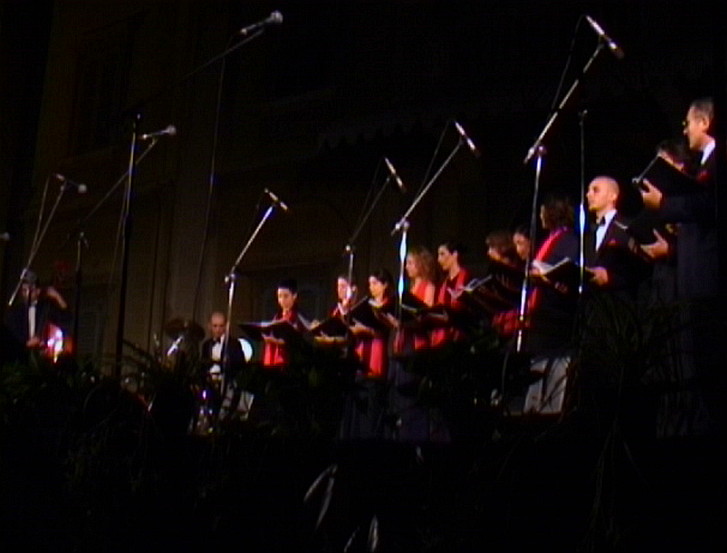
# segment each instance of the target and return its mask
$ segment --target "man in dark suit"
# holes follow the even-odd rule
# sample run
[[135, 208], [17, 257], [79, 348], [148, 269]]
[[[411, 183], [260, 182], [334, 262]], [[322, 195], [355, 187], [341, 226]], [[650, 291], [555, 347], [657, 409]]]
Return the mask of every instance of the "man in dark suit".
[[224, 376], [225, 382], [232, 382], [246, 363], [240, 342], [234, 338], [226, 340], [226, 330], [227, 322], [225, 314], [221, 312], [213, 312], [209, 318], [208, 327], [211, 336], [203, 341], [201, 350], [202, 360], [202, 367], [205, 372], [204, 376], [214, 382], [221, 381]]
[[718, 250], [716, 220], [715, 167], [715, 141], [710, 129], [714, 118], [714, 107], [710, 98], [694, 100], [689, 109], [684, 124], [684, 132], [690, 149], [700, 154], [700, 161], [695, 175], [698, 187], [693, 194], [677, 196], [665, 196], [658, 188], [659, 184], [645, 181], [642, 196], [646, 208], [656, 211], [663, 223], [679, 223], [676, 245], [677, 265], [677, 294], [680, 299], [689, 300], [716, 296], [719, 290], [718, 275]]
[[210, 316], [208, 323], [210, 337], [203, 341], [201, 351], [201, 364], [202, 396], [199, 400], [204, 404], [211, 405], [220, 420], [226, 420], [233, 412], [243, 420], [247, 418], [252, 402], [252, 395], [238, 385], [237, 378], [246, 364], [246, 359], [239, 341], [232, 337], [228, 340], [226, 335], [227, 323], [226, 315], [221, 312], [213, 312]]
[[682, 310], [682, 331], [680, 338], [687, 378], [693, 375], [705, 401], [716, 430], [727, 433], [727, 411], [724, 397], [727, 393], [727, 377], [721, 357], [721, 317], [718, 309], [719, 283], [719, 251], [716, 206], [716, 143], [712, 131], [714, 120], [714, 106], [711, 98], [702, 98], [691, 102], [684, 123], [684, 132], [690, 149], [699, 155], [699, 163], [693, 175], [695, 180], [693, 193], [681, 195], [665, 195], [659, 189], [659, 183], [645, 181], [642, 196], [645, 207], [655, 212], [663, 223], [676, 223], [676, 295]]
[[646, 275], [647, 265], [637, 254], [634, 241], [627, 232], [628, 223], [619, 213], [617, 208], [620, 194], [620, 189], [616, 180], [607, 176], [597, 176], [590, 182], [586, 196], [589, 212], [593, 215], [595, 225], [590, 233], [584, 238], [584, 253], [586, 264], [592, 275], [589, 283], [600, 289], [620, 292], [634, 298], [639, 284]]
[[57, 326], [66, 334], [70, 328], [71, 318], [67, 303], [60, 293], [53, 286], [41, 287], [36, 275], [31, 271], [26, 271], [21, 284], [20, 295], [21, 301], [17, 302], [6, 312], [4, 322], [9, 334], [17, 347], [13, 348], [16, 358], [21, 361], [26, 361], [31, 353], [43, 354], [47, 345], [47, 332], [50, 324]]

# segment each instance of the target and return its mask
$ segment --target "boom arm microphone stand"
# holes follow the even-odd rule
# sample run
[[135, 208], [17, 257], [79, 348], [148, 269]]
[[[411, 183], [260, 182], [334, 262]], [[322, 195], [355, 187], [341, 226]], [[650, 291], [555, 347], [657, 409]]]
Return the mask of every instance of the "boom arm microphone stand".
[[[209, 235], [209, 229], [212, 205], [212, 200], [215, 187], [215, 179], [222, 97], [223, 83], [225, 74], [227, 55], [238, 49], [245, 44], [262, 35], [264, 31], [264, 27], [248, 37], [227, 48], [220, 54], [211, 59], [184, 77], [184, 80], [221, 59], [220, 72], [218, 78], [216, 97], [215, 110], [208, 180], [208, 190], [204, 224], [204, 233], [199, 255], [193, 305], [192, 320], [196, 320], [198, 302], [201, 284], [204, 261]], [[235, 35], [230, 40], [234, 39]]]
[[425, 196], [447, 166], [465, 143], [465, 139], [461, 136], [456, 145], [428, 182], [423, 187], [399, 221], [395, 225], [390, 236], [394, 236], [397, 232], [401, 232], [401, 239], [399, 249], [399, 259], [400, 263], [399, 272], [399, 278], [397, 288], [398, 293], [397, 312], [399, 318], [401, 315], [401, 309], [404, 290], [404, 284], [405, 264], [407, 248], [407, 238], [409, 226], [408, 218]]
[[227, 315], [225, 334], [225, 340], [223, 346], [222, 358], [223, 360], [220, 389], [224, 392], [225, 388], [225, 368], [228, 364], [229, 354], [228, 344], [230, 339], [230, 331], [232, 312], [232, 308], [236, 286], [237, 276], [237, 272], [239, 265], [259, 233], [263, 226], [270, 217], [275, 208], [280, 203], [271, 200], [271, 202], [260, 221], [254, 230], [234, 262], [225, 278], [225, 283], [228, 288]]
[[[528, 151], [523, 163], [528, 164], [533, 158], [537, 157], [532, 203], [530, 236], [531, 244], [534, 244], [537, 202], [543, 161], [545, 150], [543, 143], [546, 136], [586, 74], [596, 58], [606, 44], [599, 39], [596, 48], [584, 66], [580, 74], [574, 81], [557, 107], [550, 116], [543, 129]], [[525, 322], [527, 315], [527, 307], [529, 291], [529, 276], [531, 265], [530, 255], [525, 264], [525, 273], [522, 284], [518, 314], [518, 327], [516, 337], [516, 352], [521, 352], [523, 341]], [[583, 242], [581, 233], [580, 256], [583, 257]], [[581, 283], [578, 290], [582, 289], [583, 271], [581, 268]]]
[[[388, 175], [386, 180], [378, 191], [368, 208], [360, 219], [358, 225], [347, 242], [344, 252], [348, 259], [347, 266], [347, 274], [350, 292], [352, 289], [355, 252], [354, 244], [360, 233], [363, 229], [374, 209], [380, 200], [389, 183], [391, 182], [392, 176]], [[380, 162], [374, 175], [373, 183], [376, 179]]]
[[[134, 157], [137, 139], [139, 113], [134, 115], [134, 129], [132, 135], [131, 155], [127, 175], [127, 186], [125, 196], [125, 200], [122, 217], [123, 223], [122, 250], [122, 275], [120, 291], [120, 303], [116, 341], [116, 369], [120, 374], [123, 345], [123, 338], [125, 319], [126, 290], [128, 281], [128, 270], [130, 231], [131, 220], [130, 213], [131, 190], [133, 178], [133, 170], [136, 164]], [[185, 81], [195, 74], [257, 37], [263, 32], [262, 28], [238, 43], [228, 48], [220, 54], [192, 71], [183, 77], [181, 82]]]

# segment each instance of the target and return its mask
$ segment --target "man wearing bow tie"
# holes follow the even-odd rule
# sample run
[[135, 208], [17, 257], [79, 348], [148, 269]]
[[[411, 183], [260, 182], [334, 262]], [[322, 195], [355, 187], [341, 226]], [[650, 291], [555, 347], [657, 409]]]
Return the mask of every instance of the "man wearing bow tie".
[[627, 222], [619, 215], [617, 207], [620, 193], [619, 185], [616, 180], [607, 176], [597, 176], [589, 184], [586, 196], [589, 211], [594, 218], [594, 226], [584, 242], [586, 264], [592, 276], [589, 283], [603, 289], [625, 292], [634, 297], [639, 283], [645, 275], [646, 266], [635, 253], [635, 244], [627, 232]]
[[[214, 382], [220, 381], [224, 373], [225, 381], [231, 381], [243, 367], [245, 360], [240, 343], [237, 339], [226, 340], [226, 330], [227, 322], [225, 314], [221, 312], [213, 312], [210, 316], [207, 326], [211, 337], [202, 342], [202, 353], [203, 364], [207, 369], [207, 377]], [[223, 361], [225, 354], [224, 347], [227, 347], [227, 363]]]

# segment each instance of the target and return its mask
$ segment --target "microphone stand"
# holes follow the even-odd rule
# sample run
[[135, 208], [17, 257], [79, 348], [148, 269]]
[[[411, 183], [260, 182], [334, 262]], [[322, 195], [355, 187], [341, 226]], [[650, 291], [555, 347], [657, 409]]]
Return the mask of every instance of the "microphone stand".
[[[256, 32], [230, 47], [191, 72], [182, 79], [183, 81], [221, 59], [220, 73], [218, 79], [216, 97], [215, 110], [208, 182], [208, 190], [204, 224], [204, 233], [200, 249], [192, 310], [192, 320], [196, 320], [197, 312], [197, 307], [201, 284], [204, 261], [209, 235], [209, 229], [212, 205], [212, 199], [215, 186], [216, 163], [218, 145], [223, 83], [225, 74], [227, 55], [264, 33], [264, 27]], [[234, 35], [228, 41], [228, 45], [235, 37]]]
[[543, 129], [536, 139], [534, 143], [528, 151], [523, 163], [528, 164], [538, 153], [538, 148], [541, 146], [546, 135], [578, 86], [597, 56], [604, 47], [603, 41], [598, 41], [597, 47], [586, 63], [582, 70], [580, 75], [575, 79], [556, 109], [552, 113]]
[[585, 199], [586, 195], [585, 172], [585, 131], [584, 124], [587, 113], [587, 109], [582, 109], [579, 113], [580, 143], [580, 191], [579, 214], [578, 222], [579, 228], [579, 285], [578, 289], [579, 299], [581, 298], [584, 290], [585, 282], [585, 234], [586, 218]]
[[399, 250], [400, 265], [399, 272], [397, 313], [400, 318], [404, 287], [405, 264], [407, 248], [407, 237], [409, 226], [408, 218], [424, 197], [432, 186], [460, 149], [464, 143], [464, 139], [461, 136], [457, 144], [428, 182], [423, 187], [399, 221], [395, 225], [390, 236], [394, 236], [397, 232], [401, 232], [401, 238]]
[[536, 238], [537, 212], [537, 202], [539, 194], [540, 179], [545, 148], [541, 145], [537, 149], [536, 171], [534, 185], [534, 192], [532, 198], [530, 225], [529, 233], [530, 245], [530, 253], [525, 260], [524, 275], [523, 281], [521, 286], [520, 301], [518, 311], [518, 322], [516, 336], [516, 352], [520, 354], [522, 347], [524, 330], [527, 313], [527, 307], [529, 291], [528, 282], [533, 256], [534, 246]]
[[353, 283], [353, 273], [355, 253], [354, 243], [382, 196], [388, 185], [391, 181], [392, 177], [389, 175], [381, 187], [372, 201], [368, 209], [361, 218], [357, 227], [347, 242], [344, 252], [348, 259], [348, 273], [347, 273], [349, 285], [350, 287]]
[[62, 183], [53, 205], [43, 225], [41, 226], [42, 216], [43, 218], [42, 207], [39, 215], [38, 226], [38, 230], [28, 258], [27, 262], [22, 270], [17, 283], [8, 302], [8, 307], [12, 306], [22, 285], [39, 250], [42, 242], [58, 207], [61, 199], [64, 194], [67, 187], [66, 183]]
[[[127, 179], [128, 175], [128, 170], [114, 183], [104, 196], [76, 226], [74, 231], [70, 233], [61, 248], [66, 245], [66, 244], [75, 233], [80, 232], [80, 229], [84, 227], [89, 220], [105, 203], [109, 198]], [[145, 158], [158, 142], [158, 137], [153, 137], [144, 151], [135, 158], [135, 166], [138, 166], [141, 161]]]
[[[528, 164], [533, 158], [537, 157], [535, 178], [532, 203], [530, 236], [532, 246], [535, 235], [536, 213], [541, 171], [545, 150], [543, 142], [547, 134], [579, 85], [596, 58], [604, 47], [604, 41], [598, 41], [597, 46], [582, 69], [580, 74], [574, 81], [555, 110], [551, 114], [546, 124], [528, 151], [523, 163]], [[518, 317], [518, 328], [516, 338], [516, 349], [519, 354], [523, 345], [524, 324], [527, 313], [527, 303], [529, 283], [529, 276], [531, 261], [527, 258], [525, 266], [525, 274], [523, 279]]]
[[221, 393], [225, 394], [225, 386], [226, 382], [225, 371], [229, 361], [229, 350], [228, 345], [230, 338], [230, 332], [232, 311], [232, 307], [235, 293], [237, 278], [237, 270], [242, 260], [262, 228], [271, 215], [275, 208], [275, 202], [272, 202], [264, 213], [262, 218], [254, 230], [234, 262], [226, 276], [224, 281], [228, 288], [225, 340], [223, 345], [222, 360], [221, 383], [220, 382]]
[[78, 347], [79, 325], [82, 284], [82, 268], [83, 252], [84, 248], [88, 248], [88, 242], [83, 231], [80, 231], [77, 237], [77, 252], [75, 274], [75, 291], [72, 333], [75, 354], [78, 358]]
[[122, 262], [119, 307], [116, 341], [115, 376], [120, 377], [123, 351], [123, 342], [126, 308], [126, 296], [128, 283], [129, 250], [131, 235], [131, 206], [134, 168], [136, 164], [135, 155], [139, 126], [140, 114], [136, 114], [133, 119], [132, 132], [128, 167], [126, 175], [126, 186], [122, 206]]

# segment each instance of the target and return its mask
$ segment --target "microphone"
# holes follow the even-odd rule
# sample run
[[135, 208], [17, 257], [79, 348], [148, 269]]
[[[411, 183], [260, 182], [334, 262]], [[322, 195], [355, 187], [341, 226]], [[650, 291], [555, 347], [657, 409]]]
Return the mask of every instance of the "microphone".
[[60, 174], [56, 173], [52, 175], [62, 183], [62, 187], [66, 187], [68, 186], [76, 188], [79, 194], [85, 194], [88, 189], [87, 185], [73, 181]]
[[139, 140], [147, 140], [150, 138], [154, 138], [165, 135], [172, 136], [176, 136], [177, 130], [175, 126], [170, 124], [165, 128], [158, 131], [153, 132], [140, 135]]
[[625, 54], [623, 50], [608, 36], [600, 25], [593, 19], [590, 16], [586, 15], [584, 16], [594, 31], [599, 35], [599, 39], [604, 41], [608, 47], [617, 59], [623, 59]]
[[406, 189], [402, 180], [398, 175], [393, 165], [388, 158], [384, 157], [384, 160], [388, 168], [390, 175], [396, 182], [399, 189], [402, 193], [406, 192]]
[[239, 30], [238, 35], [245, 36], [260, 29], [264, 29], [267, 25], [275, 25], [283, 23], [283, 16], [280, 11], [274, 11], [265, 19], [256, 23], [246, 26]]
[[10, 240], [10, 234], [7, 232], [3, 232], [5, 233], [0, 233], [0, 242], [9, 242]]
[[279, 197], [269, 189], [265, 188], [264, 193], [268, 195], [271, 200], [274, 204], [279, 206], [283, 211], [287, 212], [289, 208], [283, 201], [281, 201]]
[[469, 137], [466, 133], [462, 126], [456, 121], [454, 121], [455, 127], [461, 138], [465, 143], [475, 157], [479, 158], [481, 154], [480, 152], [474, 143]]

